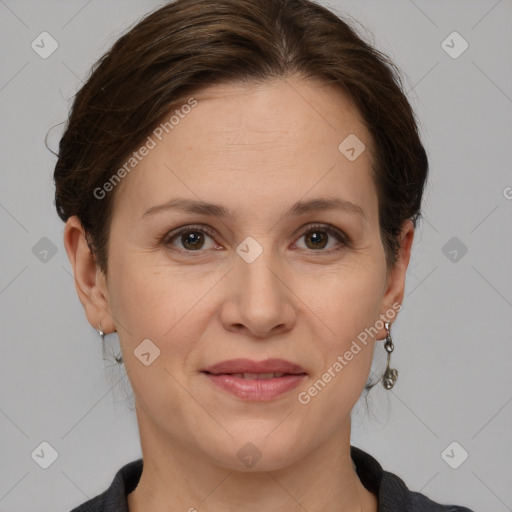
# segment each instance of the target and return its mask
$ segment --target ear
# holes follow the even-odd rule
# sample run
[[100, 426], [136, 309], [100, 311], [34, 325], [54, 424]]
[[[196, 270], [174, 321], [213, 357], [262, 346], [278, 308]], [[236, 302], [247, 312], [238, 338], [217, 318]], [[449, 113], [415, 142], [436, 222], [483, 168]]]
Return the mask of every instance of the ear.
[[85, 311], [88, 320], [92, 327], [98, 330], [101, 323], [102, 332], [109, 333], [116, 330], [115, 323], [111, 315], [105, 276], [97, 264], [96, 259], [87, 242], [86, 235], [82, 225], [77, 216], [72, 216], [67, 221], [64, 232], [64, 245], [74, 272], [75, 284], [79, 299]]
[[[389, 321], [390, 325], [394, 321], [401, 307], [404, 295], [406, 273], [410, 259], [412, 245], [414, 237], [414, 223], [409, 219], [403, 223], [400, 238], [400, 249], [395, 264], [389, 269], [385, 293], [382, 300], [381, 314], [380, 318], [384, 321]], [[376, 339], [384, 339], [387, 333], [384, 327], [380, 331]]]

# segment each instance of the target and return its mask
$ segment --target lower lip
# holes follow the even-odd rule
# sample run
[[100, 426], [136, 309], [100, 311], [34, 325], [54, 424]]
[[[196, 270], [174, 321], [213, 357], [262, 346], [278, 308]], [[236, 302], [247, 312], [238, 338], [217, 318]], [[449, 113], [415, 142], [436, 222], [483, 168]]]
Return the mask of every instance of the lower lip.
[[203, 372], [214, 384], [240, 398], [255, 401], [265, 401], [273, 399], [281, 395], [298, 387], [304, 380], [307, 374], [293, 375], [285, 375], [279, 378], [263, 379], [259, 380], [253, 379], [245, 379], [227, 374], [214, 375]]

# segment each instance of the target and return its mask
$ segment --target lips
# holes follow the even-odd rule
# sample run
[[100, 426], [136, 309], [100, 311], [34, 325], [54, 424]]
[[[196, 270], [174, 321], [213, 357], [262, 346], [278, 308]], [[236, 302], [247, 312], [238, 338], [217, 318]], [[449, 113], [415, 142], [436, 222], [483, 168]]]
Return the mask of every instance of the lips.
[[274, 372], [270, 373], [235, 373], [223, 374], [226, 375], [231, 375], [232, 377], [239, 378], [247, 380], [264, 380], [283, 377], [285, 375], [291, 375], [286, 373], [280, 372]]
[[233, 359], [219, 363], [200, 371], [212, 384], [228, 393], [246, 401], [270, 401], [285, 396], [302, 384], [307, 377], [307, 373], [300, 365], [281, 359], [269, 359], [259, 362], [246, 359]]
[[255, 361], [248, 359], [232, 359], [221, 362], [202, 370], [203, 372], [215, 375], [225, 374], [235, 376], [246, 379], [261, 379], [278, 378], [284, 375], [292, 375], [307, 374], [307, 372], [299, 365], [283, 359], [276, 359], [273, 358], [262, 361]]

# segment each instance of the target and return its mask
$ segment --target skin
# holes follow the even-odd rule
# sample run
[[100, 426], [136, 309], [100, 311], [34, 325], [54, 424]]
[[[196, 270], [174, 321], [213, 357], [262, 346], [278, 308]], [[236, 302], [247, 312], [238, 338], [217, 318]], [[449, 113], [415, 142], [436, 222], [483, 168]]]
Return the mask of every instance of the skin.
[[[195, 96], [199, 104], [126, 176], [116, 189], [109, 248], [107, 278], [101, 273], [88, 249], [80, 222], [75, 216], [68, 220], [63, 240], [75, 273], [77, 291], [91, 325], [108, 333], [117, 330], [128, 375], [134, 392], [144, 465], [138, 488], [128, 495], [129, 511], [246, 511], [377, 511], [377, 497], [363, 487], [350, 460], [350, 414], [367, 381], [376, 341], [386, 337], [383, 328], [308, 404], [300, 404], [296, 395], [310, 387], [350, 347], [353, 340], [403, 299], [405, 278], [414, 234], [413, 222], [405, 221], [397, 263], [388, 268], [379, 229], [377, 192], [370, 173], [374, 145], [354, 106], [336, 89], [295, 76], [260, 84], [211, 86]], [[253, 403], [231, 395], [211, 384], [200, 370], [215, 363], [238, 356], [258, 360], [276, 356], [300, 364], [308, 373], [303, 386], [270, 401]], [[178, 197], [217, 203], [229, 209], [233, 216], [224, 218], [166, 210], [144, 216], [144, 211]], [[340, 198], [358, 205], [365, 215], [339, 210], [311, 211], [298, 216], [284, 216], [296, 201], [329, 196]], [[193, 246], [189, 232], [165, 244], [164, 236], [179, 227], [199, 224], [210, 227], [215, 235], [204, 234], [203, 242]], [[350, 133], [364, 141], [367, 150], [351, 162], [337, 148]], [[236, 253], [237, 246], [250, 235], [264, 251], [250, 264]], [[151, 339], [161, 354], [147, 367], [133, 353], [144, 339]], [[244, 467], [236, 453], [250, 441], [263, 456], [253, 467]], [[346, 234], [350, 241], [345, 245], [321, 229], [310, 229], [311, 223], [330, 223]], [[318, 241], [312, 231], [327, 237]]]

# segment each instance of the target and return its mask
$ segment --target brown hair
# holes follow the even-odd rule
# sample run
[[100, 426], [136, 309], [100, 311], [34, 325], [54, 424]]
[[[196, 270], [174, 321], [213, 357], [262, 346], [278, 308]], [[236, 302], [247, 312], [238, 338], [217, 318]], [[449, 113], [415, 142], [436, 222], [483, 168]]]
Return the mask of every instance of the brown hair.
[[427, 155], [419, 137], [414, 114], [403, 91], [399, 71], [386, 56], [362, 40], [346, 22], [326, 8], [308, 0], [176, 0], [149, 14], [118, 40], [113, 46], [93, 67], [90, 77], [76, 95], [66, 129], [61, 139], [54, 173], [56, 210], [64, 222], [72, 215], [78, 216], [87, 234], [90, 247], [102, 271], [107, 274], [109, 228], [115, 189], [99, 200], [93, 192], [105, 183], [181, 99], [209, 85], [229, 82], [246, 83], [296, 74], [335, 85], [353, 101], [372, 136], [375, 147], [373, 173], [378, 195], [380, 232], [389, 266], [394, 263], [399, 245], [398, 237], [404, 220], [411, 218], [416, 225], [428, 169]]

